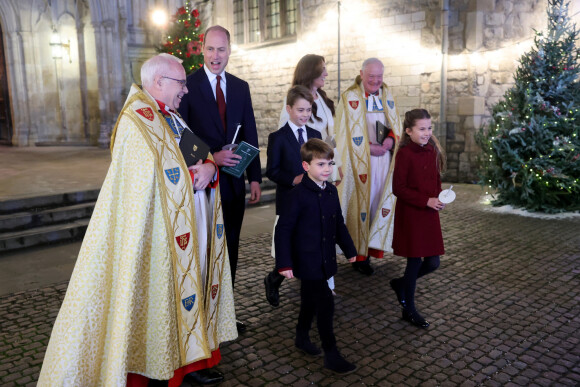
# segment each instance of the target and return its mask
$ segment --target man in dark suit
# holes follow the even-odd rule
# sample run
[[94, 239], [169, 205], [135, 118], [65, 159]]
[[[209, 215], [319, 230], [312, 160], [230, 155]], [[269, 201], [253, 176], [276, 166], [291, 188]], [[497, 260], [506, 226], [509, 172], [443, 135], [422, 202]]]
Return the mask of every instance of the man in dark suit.
[[[287, 204], [290, 190], [302, 180], [304, 173], [300, 151], [301, 145], [309, 139], [314, 138], [322, 139], [320, 132], [305, 125], [311, 117], [312, 105], [314, 101], [311, 91], [304, 86], [299, 85], [291, 88], [286, 97], [287, 104], [286, 109], [289, 115], [289, 120], [283, 127], [269, 135], [268, 141], [266, 174], [269, 179], [276, 183], [276, 223], [283, 209]], [[285, 278], [275, 269], [264, 278], [267, 300], [273, 306], [279, 306], [279, 287]], [[271, 253], [274, 257], [274, 242]]]
[[[222, 149], [225, 145], [233, 142], [237, 127], [239, 129], [235, 142], [239, 144], [242, 140], [258, 148], [258, 138], [249, 87], [248, 83], [224, 71], [231, 52], [229, 31], [220, 26], [212, 26], [206, 30], [202, 50], [204, 57], [204, 67], [189, 75], [186, 84], [189, 91], [180, 105], [179, 112], [193, 131], [197, 135], [209, 146], [216, 164], [221, 167], [238, 165], [240, 157], [229, 150]], [[245, 209], [245, 182], [243, 176], [238, 178], [226, 173], [220, 173], [220, 184], [225, 230], [231, 268], [232, 282], [234, 284], [238, 257], [239, 238]], [[249, 204], [257, 203], [260, 199], [261, 170], [259, 156], [246, 169], [251, 195]], [[238, 321], [238, 330], [243, 333], [245, 326]]]

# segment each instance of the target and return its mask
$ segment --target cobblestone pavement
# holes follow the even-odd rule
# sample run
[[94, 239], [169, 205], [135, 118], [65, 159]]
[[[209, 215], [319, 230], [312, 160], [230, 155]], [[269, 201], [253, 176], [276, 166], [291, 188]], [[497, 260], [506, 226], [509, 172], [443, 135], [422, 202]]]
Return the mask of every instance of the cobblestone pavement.
[[[236, 288], [236, 300], [238, 319], [248, 324], [248, 331], [237, 340], [222, 347], [223, 360], [219, 367], [227, 377], [222, 386], [348, 386], [353, 385], [402, 386], [509, 385], [517, 386], [580, 385], [580, 218], [558, 219], [540, 219], [488, 211], [478, 201], [481, 191], [478, 186], [460, 185], [457, 189], [459, 199], [440, 214], [447, 252], [438, 271], [418, 281], [417, 306], [432, 324], [426, 331], [416, 328], [403, 321], [395, 297], [388, 284], [389, 279], [402, 274], [405, 262], [402, 258], [389, 255], [381, 260], [372, 260], [377, 272], [369, 278], [353, 271], [343, 258], [336, 279], [337, 290], [335, 328], [341, 353], [359, 366], [354, 373], [338, 377], [322, 367], [322, 358], [307, 357], [293, 347], [293, 339], [299, 301], [297, 280], [286, 281], [282, 286], [280, 307], [272, 308], [265, 300], [262, 278], [272, 266], [269, 234], [243, 239]], [[0, 298], [0, 386], [33, 385], [38, 376], [50, 331], [66, 289], [66, 282], [45, 288], [12, 294]]]

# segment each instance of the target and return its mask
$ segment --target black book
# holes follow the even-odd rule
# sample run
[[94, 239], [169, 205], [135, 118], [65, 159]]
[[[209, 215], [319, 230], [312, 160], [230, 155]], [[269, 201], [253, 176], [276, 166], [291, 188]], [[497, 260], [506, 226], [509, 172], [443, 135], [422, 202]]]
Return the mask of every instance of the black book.
[[390, 133], [391, 129], [386, 126], [379, 121], [376, 121], [376, 138], [378, 143], [382, 145], [384, 141]]
[[185, 128], [182, 134], [179, 146], [185, 161], [188, 167], [195, 164], [200, 160], [205, 160], [208, 155], [210, 150], [209, 146], [189, 129]]

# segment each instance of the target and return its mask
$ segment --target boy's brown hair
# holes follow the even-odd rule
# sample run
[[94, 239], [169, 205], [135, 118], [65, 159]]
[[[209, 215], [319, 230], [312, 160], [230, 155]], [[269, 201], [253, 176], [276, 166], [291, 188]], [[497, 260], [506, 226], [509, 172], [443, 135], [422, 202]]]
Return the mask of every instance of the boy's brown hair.
[[289, 89], [286, 100], [288, 106], [292, 107], [296, 103], [298, 99], [304, 99], [308, 101], [311, 106], [314, 102], [312, 93], [309, 89], [304, 86], [300, 85], [296, 85]]
[[334, 152], [331, 146], [327, 143], [319, 139], [313, 138], [308, 140], [305, 144], [303, 144], [300, 151], [301, 155], [302, 161], [309, 163], [315, 158], [330, 160], [334, 159]]

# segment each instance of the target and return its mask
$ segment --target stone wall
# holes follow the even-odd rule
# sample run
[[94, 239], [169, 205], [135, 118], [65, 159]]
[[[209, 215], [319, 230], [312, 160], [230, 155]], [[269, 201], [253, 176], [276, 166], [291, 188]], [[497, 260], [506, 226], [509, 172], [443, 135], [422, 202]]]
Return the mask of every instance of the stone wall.
[[[130, 86], [138, 75], [141, 63], [156, 52], [154, 48], [161, 40], [161, 31], [152, 27], [149, 16], [154, 7], [163, 7], [173, 14], [182, 4], [182, 0], [56, 0], [48, 2], [44, 0], [1, 0], [0, 5], [0, 25], [4, 36], [5, 59], [8, 77], [12, 123], [12, 145], [21, 146], [82, 144], [108, 146], [111, 131], [125, 99]], [[68, 48], [63, 51], [62, 58], [54, 59], [50, 43], [55, 34]]]
[[[448, 153], [449, 169], [445, 179], [452, 181], [472, 181], [476, 179], [476, 158], [479, 152], [473, 138], [475, 132], [489, 117], [492, 107], [512, 84], [518, 57], [532, 45], [533, 29], [545, 29], [545, 8], [548, 0], [449, 0], [449, 12], [442, 12], [441, 0], [342, 0], [340, 11], [340, 52], [338, 42], [338, 2], [331, 0], [299, 0], [298, 34], [295, 41], [252, 48], [238, 47], [233, 50], [227, 70], [248, 81], [251, 87], [261, 146], [265, 147], [268, 134], [277, 129], [282, 102], [289, 87], [296, 62], [305, 54], [316, 53], [325, 57], [329, 74], [325, 88], [330, 98], [337, 101], [340, 93], [352, 84], [364, 59], [375, 55], [385, 63], [385, 80], [394, 94], [400, 115], [411, 108], [424, 107], [431, 112], [437, 134]], [[85, 143], [107, 146], [110, 133], [131, 83], [139, 80], [139, 69], [144, 60], [156, 52], [154, 46], [161, 41], [163, 32], [152, 27], [149, 17], [153, 8], [160, 7], [172, 13], [184, 3], [180, 0], [54, 0], [1, 0], [0, 5], [0, 25], [3, 32], [13, 120], [13, 146], [32, 146], [39, 143]], [[205, 25], [221, 24], [232, 30], [233, 1], [229, 0], [196, 1]], [[71, 43], [70, 57], [54, 61], [51, 56], [49, 42], [53, 27], [64, 41]], [[580, 23], [580, 2], [574, 1], [570, 12]], [[445, 35], [448, 42], [448, 55], [441, 54]], [[442, 94], [442, 80], [447, 83]]]
[[[416, 107], [428, 108], [433, 117], [437, 134], [447, 151], [449, 168], [445, 177], [447, 181], [471, 182], [476, 180], [477, 157], [479, 150], [474, 141], [474, 132], [489, 119], [492, 106], [500, 100], [505, 92], [513, 83], [513, 75], [519, 56], [531, 47], [535, 29], [542, 30], [546, 27], [545, 12], [547, 0], [450, 0], [448, 22], [448, 49], [446, 78], [447, 86], [443, 102], [445, 123], [440, 125], [442, 67], [446, 56], [442, 55], [443, 36], [441, 2], [437, 0], [388, 0], [343, 0], [341, 9], [340, 88], [343, 92], [354, 80], [364, 59], [375, 55], [385, 63], [385, 80], [395, 96], [399, 114]], [[250, 49], [239, 48], [233, 52], [227, 70], [250, 82], [261, 146], [265, 148], [268, 134], [276, 129], [284, 95], [289, 87], [295, 65], [304, 54], [315, 53], [325, 57], [329, 74], [325, 88], [331, 99], [338, 100], [338, 62], [337, 5], [335, 1], [303, 0], [301, 4], [299, 33], [295, 42]], [[216, 7], [214, 20], [226, 21], [227, 7]], [[578, 5], [573, 5], [570, 15], [578, 11]]]

